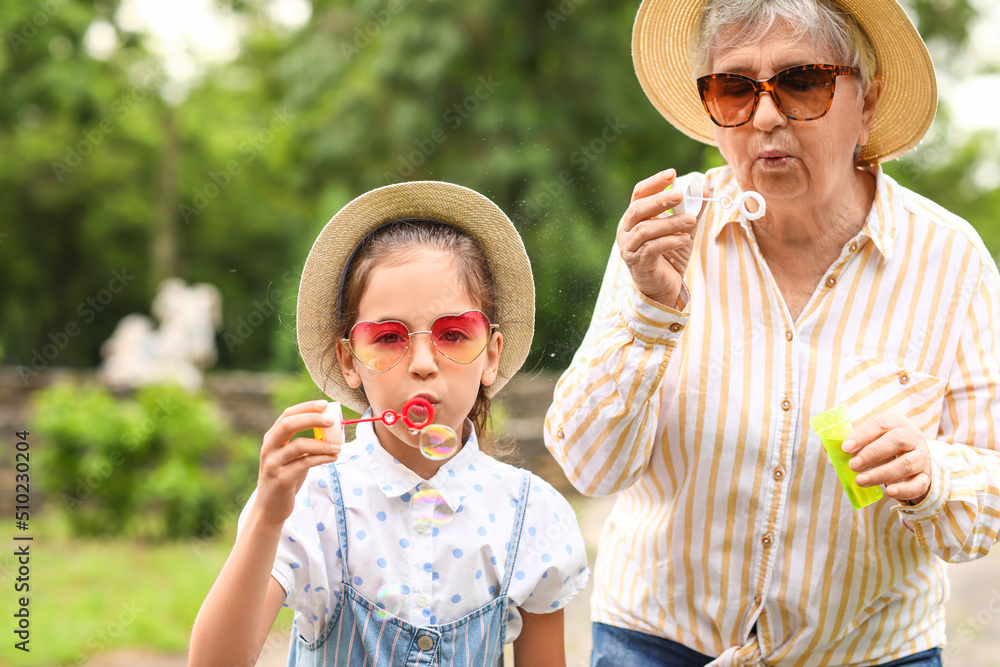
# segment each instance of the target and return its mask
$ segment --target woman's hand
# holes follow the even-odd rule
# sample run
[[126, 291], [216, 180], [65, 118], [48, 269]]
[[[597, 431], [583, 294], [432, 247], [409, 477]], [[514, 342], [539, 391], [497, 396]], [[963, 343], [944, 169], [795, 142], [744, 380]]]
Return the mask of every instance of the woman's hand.
[[873, 486], [884, 483], [886, 494], [897, 500], [916, 504], [925, 498], [930, 489], [932, 469], [930, 451], [925, 437], [912, 421], [900, 414], [885, 414], [870, 418], [850, 433], [843, 446], [844, 451], [853, 455], [849, 466], [858, 473], [856, 482], [861, 486]]
[[669, 169], [643, 180], [635, 186], [630, 204], [623, 217], [616, 235], [621, 255], [629, 270], [636, 287], [651, 300], [670, 307], [676, 307], [685, 271], [693, 248], [692, 237], [697, 218], [693, 213], [669, 215], [666, 211], [680, 204], [684, 194], [678, 189], [664, 191], [676, 178], [675, 169]]
[[283, 524], [291, 513], [294, 505], [294, 498], [311, 467], [336, 461], [342, 445], [342, 433], [336, 435], [340, 442], [331, 443], [310, 438], [292, 438], [296, 432], [331, 426], [334, 422], [322, 416], [328, 405], [327, 401], [318, 400], [298, 404], [287, 408], [264, 435], [260, 458], [257, 498], [254, 507], [260, 519], [268, 524]]

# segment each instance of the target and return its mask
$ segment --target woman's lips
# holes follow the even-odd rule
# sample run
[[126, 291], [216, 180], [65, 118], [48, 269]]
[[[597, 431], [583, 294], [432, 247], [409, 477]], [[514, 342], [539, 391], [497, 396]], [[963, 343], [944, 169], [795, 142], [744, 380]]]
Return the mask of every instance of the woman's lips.
[[758, 155], [758, 161], [764, 165], [770, 167], [782, 166], [792, 159], [792, 157], [786, 153], [779, 151], [764, 151]]

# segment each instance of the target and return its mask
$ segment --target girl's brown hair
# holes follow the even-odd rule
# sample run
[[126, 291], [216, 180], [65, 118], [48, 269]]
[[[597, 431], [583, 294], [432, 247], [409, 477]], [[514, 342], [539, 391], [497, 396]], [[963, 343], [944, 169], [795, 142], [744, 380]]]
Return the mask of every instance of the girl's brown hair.
[[[494, 324], [497, 316], [497, 298], [493, 273], [485, 254], [477, 242], [464, 231], [440, 221], [417, 218], [409, 218], [388, 222], [369, 233], [359, 244], [345, 266], [336, 305], [336, 324], [334, 338], [324, 352], [324, 358], [331, 354], [336, 360], [336, 346], [340, 340], [346, 338], [357, 320], [359, 303], [372, 271], [377, 267], [395, 266], [402, 263], [415, 252], [424, 251], [439, 252], [452, 258], [459, 271], [465, 291]], [[468, 416], [477, 431], [481, 450], [490, 455], [504, 455], [509, 453], [506, 448], [499, 445], [492, 435], [492, 418], [490, 412], [490, 399], [487, 395], [485, 386], [480, 385], [476, 400]]]

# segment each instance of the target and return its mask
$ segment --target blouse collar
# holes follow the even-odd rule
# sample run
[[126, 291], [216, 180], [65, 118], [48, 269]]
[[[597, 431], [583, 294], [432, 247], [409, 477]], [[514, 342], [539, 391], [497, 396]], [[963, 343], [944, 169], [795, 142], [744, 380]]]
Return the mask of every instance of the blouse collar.
[[374, 480], [387, 498], [395, 498], [429, 489], [437, 490], [453, 512], [458, 510], [477, 478], [475, 465], [481, 457], [477, 436], [471, 422], [467, 418], [465, 430], [470, 433], [463, 446], [455, 455], [443, 463], [433, 477], [425, 480], [400, 462], [383, 448], [378, 440], [371, 422], [358, 423], [356, 430], [356, 442], [360, 445]]

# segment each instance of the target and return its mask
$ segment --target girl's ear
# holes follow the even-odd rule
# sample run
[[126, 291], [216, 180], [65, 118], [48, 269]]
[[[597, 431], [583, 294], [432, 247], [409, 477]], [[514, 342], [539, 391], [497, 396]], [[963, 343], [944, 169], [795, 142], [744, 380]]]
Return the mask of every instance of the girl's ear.
[[338, 361], [345, 379], [350, 387], [356, 389], [361, 386], [361, 377], [356, 366], [356, 360], [354, 356], [342, 341], [338, 341], [336, 347]]
[[501, 332], [495, 331], [485, 350], [486, 358], [486, 363], [482, 372], [481, 381], [482, 385], [489, 386], [495, 381], [498, 371], [500, 358], [503, 342]]

